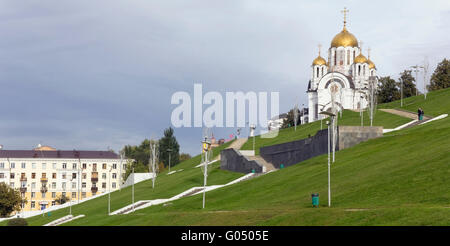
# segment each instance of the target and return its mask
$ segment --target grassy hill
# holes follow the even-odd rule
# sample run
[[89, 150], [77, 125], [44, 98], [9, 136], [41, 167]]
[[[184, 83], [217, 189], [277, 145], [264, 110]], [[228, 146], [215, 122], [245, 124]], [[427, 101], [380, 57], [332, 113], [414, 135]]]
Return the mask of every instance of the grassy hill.
[[[73, 207], [74, 215], [83, 214], [87, 216], [63, 225], [73, 225], [450, 225], [450, 186], [448, 180], [450, 173], [450, 117], [423, 125], [390, 133], [381, 138], [373, 139], [350, 148], [336, 152], [336, 160], [331, 169], [332, 208], [327, 208], [327, 155], [322, 155], [266, 175], [212, 191], [207, 193], [206, 208], [201, 208], [202, 196], [198, 195], [184, 198], [174, 201], [168, 206], [159, 205], [146, 208], [127, 215], [107, 216], [107, 197], [100, 198]], [[160, 191], [152, 190], [150, 181], [136, 185], [136, 201], [140, 199], [167, 198], [169, 193], [175, 194], [194, 186], [201, 184], [199, 170], [191, 168], [173, 175], [160, 175], [157, 180]], [[412, 111], [419, 104], [428, 114], [435, 115], [449, 113], [450, 105], [450, 89], [429, 93], [427, 100], [419, 97], [407, 99], [409, 103], [406, 107]], [[320, 121], [301, 126], [295, 133], [291, 128], [279, 132], [280, 136], [272, 141], [284, 141], [282, 133], [288, 139], [299, 138], [308, 131], [313, 132], [320, 128]], [[130, 203], [131, 197], [129, 188], [112, 194], [114, 210]], [[50, 218], [38, 216], [28, 219], [30, 224], [40, 225], [67, 214], [69, 209], [61, 209]], [[211, 183], [222, 183], [240, 175], [216, 169], [216, 177], [209, 176]], [[377, 112], [376, 120], [390, 128], [401, 123], [401, 119]], [[353, 112], [347, 111], [339, 122], [343, 124], [358, 124], [358, 112], [351, 121]], [[311, 193], [320, 193], [320, 208], [311, 208]], [[396, 107], [396, 102], [378, 107]], [[194, 158], [190, 164], [184, 163], [186, 169], [194, 165]]]

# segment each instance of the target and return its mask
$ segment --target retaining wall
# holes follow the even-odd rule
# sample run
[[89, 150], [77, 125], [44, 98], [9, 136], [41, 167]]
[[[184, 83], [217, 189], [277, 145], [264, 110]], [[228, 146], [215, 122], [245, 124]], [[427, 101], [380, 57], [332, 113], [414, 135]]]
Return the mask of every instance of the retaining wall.
[[255, 160], [249, 160], [238, 151], [232, 148], [228, 149], [226, 149], [221, 151], [220, 155], [221, 161], [221, 169], [226, 170], [243, 173], [251, 173], [253, 169], [256, 173], [261, 173], [263, 170], [262, 166], [258, 164]]

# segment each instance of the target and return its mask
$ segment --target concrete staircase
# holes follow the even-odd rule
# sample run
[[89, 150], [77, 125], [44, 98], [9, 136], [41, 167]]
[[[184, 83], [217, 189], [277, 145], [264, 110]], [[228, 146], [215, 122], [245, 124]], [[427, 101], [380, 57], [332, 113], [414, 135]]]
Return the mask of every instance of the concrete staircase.
[[263, 173], [267, 173], [267, 172], [276, 170], [272, 163], [265, 161], [261, 156], [257, 155], [258, 156], [247, 156], [247, 159], [250, 160], [254, 160], [263, 166]]

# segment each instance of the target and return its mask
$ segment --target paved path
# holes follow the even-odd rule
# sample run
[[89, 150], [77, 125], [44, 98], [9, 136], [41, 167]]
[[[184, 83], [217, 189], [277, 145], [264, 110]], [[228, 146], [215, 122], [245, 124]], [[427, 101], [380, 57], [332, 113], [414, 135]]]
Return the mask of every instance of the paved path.
[[[379, 110], [393, 114], [401, 116], [407, 118], [414, 119], [418, 119], [417, 113], [413, 113], [408, 111], [399, 110], [395, 109], [379, 109]], [[429, 117], [424, 115], [424, 120], [428, 120], [432, 118]]]

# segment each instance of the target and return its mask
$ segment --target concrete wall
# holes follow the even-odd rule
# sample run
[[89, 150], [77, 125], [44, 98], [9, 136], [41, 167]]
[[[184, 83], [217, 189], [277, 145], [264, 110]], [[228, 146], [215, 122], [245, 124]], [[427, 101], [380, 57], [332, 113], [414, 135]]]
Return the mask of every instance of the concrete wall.
[[260, 148], [260, 156], [265, 160], [272, 163], [275, 168], [279, 168], [282, 163], [284, 167], [292, 165], [311, 158], [328, 152], [327, 144], [328, 138], [328, 134], [327, 129], [317, 131], [317, 134], [309, 138], [304, 139], [281, 144], [270, 146]]
[[133, 180], [134, 180], [134, 184], [147, 180], [152, 179], [153, 177], [153, 173], [134, 173], [134, 177], [133, 178], [133, 174], [130, 174], [127, 179], [125, 183], [123, 184], [121, 188], [124, 188], [133, 184]]
[[228, 149], [222, 150], [220, 154], [221, 158], [221, 169], [226, 170], [243, 173], [251, 173], [254, 168], [255, 172], [256, 173], [261, 173], [263, 170], [262, 166], [257, 163], [257, 162], [253, 160], [249, 160], [238, 151], [232, 148]]
[[338, 148], [343, 149], [348, 148], [367, 140], [383, 136], [383, 127], [375, 126], [377, 127], [372, 127], [364, 126], [366, 127], [356, 126], [338, 126]]

